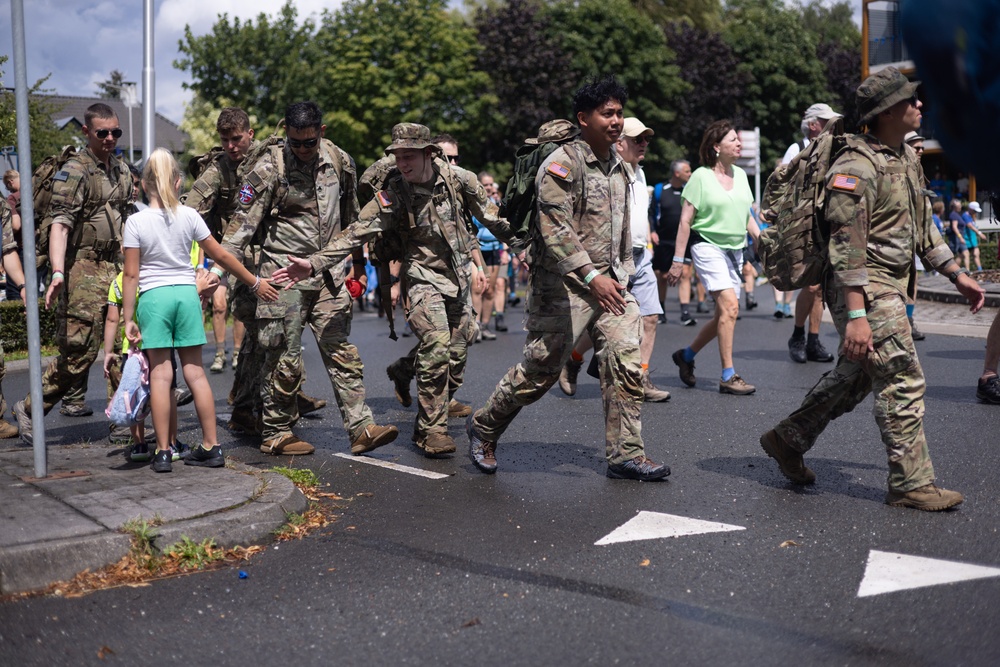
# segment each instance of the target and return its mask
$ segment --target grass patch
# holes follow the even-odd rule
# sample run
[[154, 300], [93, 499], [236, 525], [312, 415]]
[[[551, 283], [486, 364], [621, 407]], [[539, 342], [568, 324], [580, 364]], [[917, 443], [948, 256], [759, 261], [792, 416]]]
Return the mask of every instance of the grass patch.
[[[29, 355], [28, 350], [17, 350], [9, 351], [5, 350], [4, 358], [5, 362], [9, 362], [27, 359]], [[43, 345], [41, 348], [41, 357], [49, 357], [58, 355], [58, 348], [53, 345]]]
[[170, 559], [181, 569], [203, 569], [209, 564], [225, 558], [225, 551], [217, 547], [214, 539], [208, 538], [200, 542], [195, 542], [186, 536], [182, 536], [182, 540], [168, 549], [165, 554], [166, 559]]
[[272, 468], [273, 471], [286, 477], [294, 484], [301, 489], [306, 488], [315, 488], [319, 486], [319, 479], [315, 472], [309, 469], [303, 468], [295, 469], [283, 466], [277, 466]]

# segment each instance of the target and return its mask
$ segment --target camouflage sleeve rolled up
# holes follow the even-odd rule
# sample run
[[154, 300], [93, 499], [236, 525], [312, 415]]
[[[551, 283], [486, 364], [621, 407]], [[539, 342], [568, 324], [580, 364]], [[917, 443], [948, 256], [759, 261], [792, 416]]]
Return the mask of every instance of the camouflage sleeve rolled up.
[[499, 208], [488, 196], [483, 186], [474, 173], [466, 170], [455, 170], [459, 172], [463, 189], [462, 196], [472, 215], [500, 240], [509, 245], [515, 241], [514, 236], [507, 221], [499, 217]]
[[87, 196], [87, 167], [77, 158], [70, 158], [53, 177], [50, 210], [53, 220], [66, 226], [72, 231], [83, 210]]
[[222, 183], [222, 178], [217, 161], [213, 160], [193, 184], [190, 190], [181, 197], [181, 203], [195, 209], [203, 218], [207, 216], [215, 206], [218, 191]]
[[222, 243], [223, 247], [239, 261], [243, 261], [244, 251], [253, 238], [259, 226], [270, 211], [275, 191], [278, 185], [278, 167], [274, 164], [272, 155], [269, 153], [262, 156], [243, 180], [237, 198], [239, 206], [232, 219]]
[[12, 220], [12, 213], [10, 207], [5, 199], [0, 198], [0, 227], [2, 227], [2, 247], [0, 247], [0, 254], [5, 254], [9, 252], [13, 252], [17, 250], [17, 243], [13, 233]]
[[835, 287], [864, 286], [868, 284], [867, 251], [872, 212], [877, 192], [876, 173], [874, 166], [868, 159], [861, 156], [854, 158], [848, 155], [846, 159], [839, 159], [827, 172], [825, 216], [830, 227], [829, 258]]
[[325, 270], [342, 261], [356, 248], [360, 248], [378, 232], [385, 231], [392, 228], [393, 196], [386, 191], [382, 191], [359, 213], [359, 219], [336, 236], [322, 249], [309, 258], [313, 271], [313, 275], [318, 275]]
[[536, 178], [536, 184], [539, 212], [539, 231], [547, 251], [556, 262], [556, 270], [564, 276], [592, 262], [578, 235], [574, 225], [574, 204], [577, 179], [586, 178], [585, 174], [577, 173], [575, 165], [562, 148], [554, 151], [541, 167]]

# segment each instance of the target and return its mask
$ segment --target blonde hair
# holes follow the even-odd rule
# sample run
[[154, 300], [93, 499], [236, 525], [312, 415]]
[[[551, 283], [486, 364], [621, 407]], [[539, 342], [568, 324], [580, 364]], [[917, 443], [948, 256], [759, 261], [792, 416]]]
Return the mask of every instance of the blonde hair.
[[19, 172], [13, 169], [8, 169], [4, 174], [2, 178], [4, 184], [9, 190], [14, 180], [20, 176]]
[[171, 153], [166, 148], [156, 148], [145, 162], [142, 174], [142, 182], [148, 196], [158, 198], [162, 207], [173, 213], [179, 204], [178, 191], [181, 174], [179, 165]]

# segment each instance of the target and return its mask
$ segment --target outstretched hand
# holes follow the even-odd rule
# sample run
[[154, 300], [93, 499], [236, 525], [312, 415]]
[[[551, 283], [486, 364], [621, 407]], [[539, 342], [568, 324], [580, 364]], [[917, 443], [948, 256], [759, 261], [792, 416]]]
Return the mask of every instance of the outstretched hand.
[[308, 259], [296, 257], [289, 255], [289, 265], [279, 269], [272, 273], [271, 282], [280, 284], [287, 282], [284, 289], [289, 289], [299, 282], [312, 276], [312, 267]]

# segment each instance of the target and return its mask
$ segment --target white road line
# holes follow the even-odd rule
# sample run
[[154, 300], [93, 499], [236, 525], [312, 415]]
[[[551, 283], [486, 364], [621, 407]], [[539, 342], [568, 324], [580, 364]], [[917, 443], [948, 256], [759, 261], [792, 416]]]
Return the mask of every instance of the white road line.
[[657, 539], [718, 532], [745, 530], [745, 527], [693, 519], [687, 517], [647, 511], [640, 511], [636, 516], [596, 542], [595, 545], [605, 545], [622, 542]]
[[958, 562], [881, 551], [871, 550], [865, 572], [857, 594], [859, 598], [910, 589], [1000, 576], [1000, 569]]
[[368, 464], [418, 476], [434, 479], [442, 479], [454, 475], [454, 473], [446, 474], [428, 471], [395, 463], [372, 458], [364, 456], [357, 456], [341, 453], [335, 453], [336, 456], [355, 462]]

